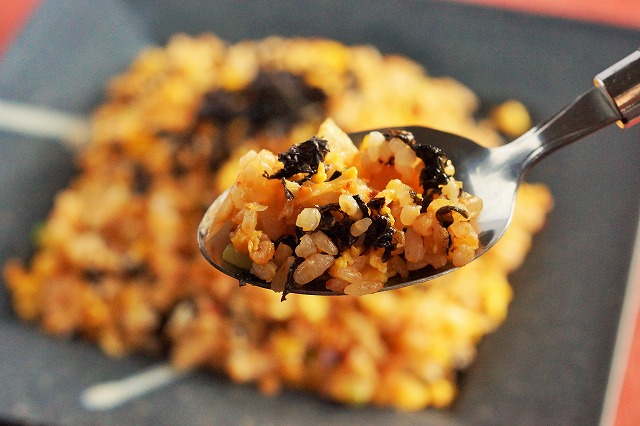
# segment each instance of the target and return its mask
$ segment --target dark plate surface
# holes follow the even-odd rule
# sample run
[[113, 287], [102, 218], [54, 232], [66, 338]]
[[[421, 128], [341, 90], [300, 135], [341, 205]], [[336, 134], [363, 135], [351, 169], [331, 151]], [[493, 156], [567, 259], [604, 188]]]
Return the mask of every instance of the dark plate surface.
[[[461, 376], [461, 393], [452, 409], [405, 414], [373, 408], [350, 409], [289, 390], [274, 398], [264, 398], [252, 387], [233, 384], [223, 377], [201, 373], [109, 412], [89, 413], [79, 404], [79, 392], [90, 384], [124, 377], [158, 361], [140, 356], [111, 360], [85, 342], [56, 340], [40, 333], [35, 327], [19, 323], [11, 312], [6, 290], [0, 290], [0, 418], [25, 422], [63, 424], [375, 424], [598, 424], [638, 220], [640, 193], [640, 126], [624, 131], [610, 127], [553, 155], [535, 168], [527, 179], [548, 183], [557, 201], [544, 232], [537, 236], [526, 264], [511, 278], [516, 292], [506, 324], [482, 342], [476, 362]], [[107, 77], [121, 71], [138, 52], [150, 44], [163, 44], [171, 33], [211, 31], [230, 41], [274, 35], [326, 36], [348, 43], [371, 43], [385, 52], [400, 52], [422, 63], [434, 75], [449, 75], [472, 87], [488, 104], [515, 97], [530, 107], [536, 121], [548, 117], [589, 87], [594, 75], [640, 46], [639, 32], [444, 3], [424, 1], [399, 2], [329, 1], [305, 4], [295, 1], [252, 1], [76, 1], [46, 1], [0, 64], [0, 97], [85, 114], [103, 100], [102, 87]], [[73, 172], [70, 154], [53, 142], [0, 132], [0, 264], [12, 256], [28, 257], [30, 228], [45, 217], [56, 191], [64, 186]]]

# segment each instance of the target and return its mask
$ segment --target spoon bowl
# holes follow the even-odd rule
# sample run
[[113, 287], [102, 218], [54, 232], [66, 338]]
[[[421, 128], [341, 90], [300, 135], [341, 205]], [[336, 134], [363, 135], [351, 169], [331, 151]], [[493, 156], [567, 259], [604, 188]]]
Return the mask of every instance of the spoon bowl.
[[[465, 191], [482, 199], [484, 208], [476, 220], [480, 244], [474, 258], [481, 256], [498, 241], [507, 229], [512, 217], [517, 189], [529, 169], [548, 154], [615, 122], [622, 127], [628, 127], [640, 121], [640, 49], [596, 76], [594, 87], [584, 93], [550, 119], [535, 127], [511, 143], [493, 148], [485, 148], [466, 138], [434, 129], [417, 126], [395, 127], [413, 133], [417, 144], [428, 144], [441, 149], [456, 167], [456, 180], [463, 182]], [[229, 241], [231, 222], [211, 233], [215, 217], [226, 196], [226, 191], [218, 197], [205, 213], [198, 230], [198, 243], [203, 256], [215, 267], [224, 273], [239, 280], [240, 284], [250, 284], [269, 289], [271, 284], [261, 280], [245, 270], [223, 260], [223, 252]], [[457, 267], [450, 264], [436, 270], [430, 267], [414, 271], [404, 278], [397, 275], [389, 279], [381, 291], [390, 290], [428, 281], [454, 271]], [[324, 282], [316, 281], [299, 288], [292, 289], [292, 293], [319, 295], [340, 295], [325, 288]], [[348, 134], [356, 147], [368, 133], [384, 128]]]

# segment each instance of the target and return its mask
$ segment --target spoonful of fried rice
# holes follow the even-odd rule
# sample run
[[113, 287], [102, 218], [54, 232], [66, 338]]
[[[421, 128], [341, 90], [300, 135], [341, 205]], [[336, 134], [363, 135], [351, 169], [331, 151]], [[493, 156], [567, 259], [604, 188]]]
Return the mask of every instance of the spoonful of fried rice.
[[323, 123], [315, 136], [277, 155], [267, 150], [251, 151], [240, 160], [240, 172], [234, 185], [218, 197], [205, 214], [198, 228], [198, 241], [202, 254], [216, 268], [246, 284], [251, 284], [281, 292], [283, 301], [288, 293], [323, 295], [362, 295], [420, 283], [439, 277], [465, 265], [486, 252], [502, 236], [510, 222], [517, 189], [527, 171], [548, 154], [615, 122], [624, 128], [640, 122], [640, 49], [596, 76], [595, 85], [554, 116], [509, 144], [494, 148], [485, 148], [465, 138], [428, 128], [412, 126], [364, 131], [347, 135], [330, 118]]

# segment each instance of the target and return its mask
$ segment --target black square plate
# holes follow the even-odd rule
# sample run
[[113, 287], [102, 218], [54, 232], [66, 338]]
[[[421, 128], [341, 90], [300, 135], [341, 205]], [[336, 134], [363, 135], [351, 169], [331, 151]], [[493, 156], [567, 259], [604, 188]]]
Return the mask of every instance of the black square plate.
[[[253, 387], [233, 384], [223, 377], [200, 373], [109, 412], [89, 413], [82, 408], [78, 398], [82, 389], [94, 383], [124, 377], [158, 361], [139, 356], [111, 360], [89, 344], [76, 340], [62, 341], [41, 334], [36, 327], [19, 323], [11, 311], [6, 290], [0, 290], [0, 418], [27, 423], [80, 424], [378, 424], [598, 424], [602, 407], [639, 214], [640, 174], [640, 127], [622, 131], [612, 126], [551, 156], [533, 170], [528, 179], [547, 183], [554, 193], [556, 205], [543, 232], [537, 236], [525, 265], [511, 278], [516, 292], [506, 323], [481, 343], [477, 360], [461, 377], [461, 393], [451, 410], [428, 410], [411, 414], [371, 408], [352, 409], [318, 400], [315, 396], [287, 391], [274, 398], [263, 397]], [[487, 104], [517, 97], [530, 108], [536, 121], [547, 118], [589, 87], [594, 75], [640, 46], [640, 32], [441, 2], [421, 1], [371, 2], [326, 0], [322, 2], [274, 1], [236, 1], [70, 0], [45, 2], [0, 64], [0, 98], [85, 114], [104, 99], [102, 88], [108, 77], [121, 71], [139, 51], [152, 44], [163, 44], [172, 33], [211, 31], [230, 41], [274, 35], [325, 36], [350, 44], [373, 44], [385, 52], [403, 53], [423, 64], [432, 75], [449, 75], [471, 87]], [[73, 171], [70, 153], [53, 141], [0, 132], [0, 264], [13, 255], [26, 258], [32, 248], [29, 239], [30, 228], [45, 218], [55, 192], [66, 184]]]

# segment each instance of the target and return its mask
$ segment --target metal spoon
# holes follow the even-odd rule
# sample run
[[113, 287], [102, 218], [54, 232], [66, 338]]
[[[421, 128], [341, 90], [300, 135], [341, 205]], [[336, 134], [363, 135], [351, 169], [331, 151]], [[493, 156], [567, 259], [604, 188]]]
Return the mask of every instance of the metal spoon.
[[[413, 133], [417, 142], [438, 147], [451, 159], [456, 168], [456, 179], [463, 182], [465, 191], [478, 196], [483, 200], [483, 210], [478, 219], [480, 245], [474, 257], [479, 257], [495, 244], [504, 233], [511, 220], [517, 189], [528, 169], [550, 153], [615, 122], [624, 128], [640, 122], [640, 49], [594, 77], [595, 85], [550, 119], [529, 131], [513, 142], [499, 147], [487, 149], [466, 138], [428, 128], [414, 126], [400, 127]], [[247, 271], [230, 264], [222, 259], [222, 252], [229, 242], [230, 224], [214, 234], [210, 233], [211, 225], [226, 194], [222, 193], [209, 208], [199, 225], [198, 240], [202, 254], [215, 267], [226, 274], [239, 280], [241, 284], [247, 283], [270, 289], [270, 284], [259, 279]], [[389, 290], [424, 282], [441, 276], [458, 269], [450, 265], [438, 270], [430, 268], [414, 271], [406, 279], [396, 276], [390, 279], [382, 290]], [[337, 294], [325, 288], [323, 282], [316, 282], [292, 290], [293, 293], [320, 295], [333, 295]], [[348, 135], [356, 145], [372, 130]]]

